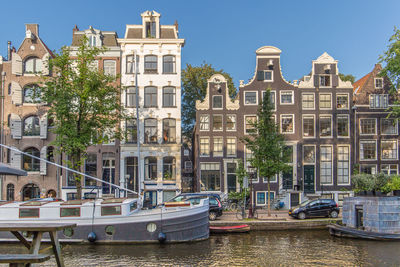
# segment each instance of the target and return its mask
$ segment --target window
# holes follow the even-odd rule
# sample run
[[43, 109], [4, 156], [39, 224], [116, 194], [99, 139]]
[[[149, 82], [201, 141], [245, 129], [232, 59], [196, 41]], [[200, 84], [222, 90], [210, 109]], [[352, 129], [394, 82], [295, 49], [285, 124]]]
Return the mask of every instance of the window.
[[121, 205], [117, 205], [119, 206], [102, 206], [101, 209], [101, 216], [107, 216], [116, 215], [120, 215], [121, 213]]
[[176, 161], [174, 157], [164, 157], [163, 160], [163, 180], [175, 180], [176, 178]]
[[227, 154], [228, 158], [230, 156], [236, 156], [236, 138], [234, 137], [227, 137]]
[[372, 119], [360, 119], [360, 133], [364, 135], [372, 135], [376, 134], [376, 119], [374, 118], [370, 118]]
[[245, 98], [244, 96], [245, 101], [244, 105], [255, 105], [259, 104], [257, 102], [257, 92], [245, 92]]
[[371, 94], [370, 97], [369, 102], [370, 100], [370, 108], [374, 109], [375, 108], [379, 109], [386, 108], [384, 109], [388, 108], [388, 95], [386, 94]]
[[116, 76], [116, 61], [114, 60], [104, 60], [103, 65], [104, 74], [112, 76]]
[[245, 134], [251, 134], [256, 132], [256, 129], [254, 124], [257, 122], [257, 116], [253, 115], [247, 116], [245, 114], [244, 118], [245, 128]]
[[170, 200], [176, 196], [176, 192], [174, 191], [163, 191], [163, 202], [166, 202]]
[[246, 147], [245, 150], [245, 167], [248, 173], [250, 179], [254, 182], [258, 182], [258, 180], [257, 169], [253, 167], [251, 163], [251, 159], [253, 158], [253, 153], [250, 149]]
[[77, 208], [60, 208], [60, 217], [80, 217], [80, 209], [79, 207]]
[[303, 116], [303, 137], [315, 137], [315, 126], [314, 117], [312, 116]]
[[315, 162], [315, 146], [303, 146], [303, 159], [304, 163], [309, 163], [314, 164]]
[[10, 82], [8, 85], [8, 95], [11, 95], [12, 93], [12, 85]]
[[38, 116], [30, 116], [24, 119], [23, 128], [23, 135], [26, 136], [39, 136], [40, 134], [40, 129], [39, 120]]
[[[93, 177], [97, 177], [97, 154], [93, 154], [91, 153], [89, 154], [88, 154], [85, 160], [85, 174], [89, 175]], [[85, 186], [95, 186], [97, 185], [97, 181], [93, 179], [86, 177], [85, 178]]]
[[201, 179], [201, 191], [218, 191], [221, 189], [220, 186], [220, 179], [221, 181], [220, 174], [220, 164], [218, 163], [200, 163]]
[[294, 104], [293, 93], [293, 91], [282, 91], [280, 92], [281, 100], [281, 105], [290, 104]]
[[88, 42], [89, 40], [89, 46], [94, 47], [97, 45], [96, 42], [96, 36], [92, 35], [90, 35], [89, 38]]
[[148, 86], [150, 87], [145, 87], [144, 92], [145, 95], [144, 104], [145, 107], [157, 107], [157, 88], [152, 86]]
[[320, 165], [321, 163], [320, 170], [321, 174], [320, 178], [321, 180], [321, 184], [332, 184], [332, 147], [330, 146], [321, 146], [320, 149]]
[[330, 75], [320, 75], [319, 78], [319, 85], [322, 87], [327, 87], [331, 86], [331, 79]]
[[148, 180], [156, 180], [157, 178], [157, 158], [155, 157], [146, 157], [145, 160], [145, 179]]
[[43, 67], [42, 60], [38, 58], [34, 57], [31, 57], [24, 61], [24, 73], [29, 74], [39, 73], [41, 72]]
[[398, 159], [397, 158], [397, 150], [398, 152], [397, 140], [391, 140], [383, 141], [382, 139], [381, 144], [381, 159], [394, 160]]
[[168, 73], [172, 74], [175, 73], [175, 65], [176, 67], [175, 60], [175, 56], [169, 55], [165, 56], [163, 56], [163, 73]]
[[200, 156], [209, 156], [210, 154], [210, 149], [209, 138], [200, 138]]
[[29, 85], [24, 88], [23, 91], [23, 103], [40, 103], [41, 101], [41, 92], [40, 87], [34, 84], [33, 85]]
[[15, 188], [14, 184], [7, 184], [7, 195], [6, 200], [9, 201], [14, 201], [15, 197], [14, 199], [14, 192]]
[[209, 115], [200, 115], [200, 131], [208, 131], [209, 129]]
[[398, 133], [398, 124], [396, 119], [383, 119], [382, 117], [381, 122], [381, 130], [382, 134], [391, 135], [397, 135]]
[[156, 38], [156, 22], [152, 21], [150, 22], [146, 22], [145, 28], [146, 32], [145, 31], [146, 37], [147, 38]]
[[320, 109], [331, 109], [332, 107], [332, 100], [331, 102], [332, 95], [330, 94], [320, 94], [319, 97], [320, 97], [319, 101], [319, 105]]
[[192, 162], [190, 161], [185, 161], [184, 166], [184, 167], [187, 172], [191, 172], [192, 170]]
[[223, 155], [223, 138], [221, 137], [214, 137], [213, 142], [214, 140], [213, 151], [213, 156], [216, 157], [222, 157]]
[[337, 133], [338, 137], [349, 137], [349, 116], [347, 115], [338, 115], [337, 120]]
[[294, 133], [294, 115], [281, 115], [281, 132], [286, 134], [289, 133]]
[[19, 211], [19, 217], [22, 218], [39, 218], [39, 208], [20, 208]]
[[350, 173], [350, 147], [348, 146], [338, 146], [338, 165], [337, 169], [338, 175], [337, 173], [338, 184], [349, 184], [350, 180], [349, 181]]
[[376, 141], [369, 141], [363, 140], [365, 141], [360, 141], [360, 159], [363, 160], [376, 160]]
[[163, 122], [163, 143], [176, 143], [176, 123], [175, 119], [164, 119]]
[[126, 90], [126, 107], [136, 107], [136, 88], [134, 87], [128, 87]]
[[[23, 155], [23, 169], [26, 171], [40, 171], [40, 160], [35, 158], [33, 158], [27, 155]], [[24, 152], [30, 155], [40, 158], [40, 153], [38, 149], [32, 147], [27, 149]]]
[[311, 110], [315, 108], [314, 93], [303, 93], [302, 96], [302, 108], [308, 110], [306, 109], [311, 109]]
[[229, 131], [235, 131], [236, 129], [236, 115], [227, 115], [226, 130]]
[[[136, 66], [135, 65], [135, 57], [132, 55], [128, 55], [130, 56], [126, 56], [126, 73], [129, 74], [133, 74]], [[139, 58], [140, 57], [136, 56], [136, 59], [139, 60]]]
[[256, 204], [259, 205], [264, 205], [266, 204], [265, 193], [266, 192], [257, 192], [257, 197]]
[[157, 73], [157, 56], [153, 55], [148, 55], [144, 57], [144, 72], [147, 73]]
[[376, 174], [377, 172], [377, 170], [376, 165], [365, 164], [361, 164], [360, 167], [360, 171], [361, 173], [370, 174]]
[[336, 97], [337, 109], [347, 109], [349, 108], [348, 95], [346, 94], [340, 94], [339, 96], [339, 93]]
[[265, 81], [272, 82], [273, 80], [273, 71], [271, 70], [266, 70], [264, 71], [257, 71], [257, 80], [260, 81]]
[[144, 124], [144, 143], [157, 143], [157, 120], [155, 119], [145, 119]]
[[330, 116], [320, 116], [320, 125], [319, 123], [320, 129], [320, 136], [323, 137], [331, 137], [332, 135], [332, 117]]
[[383, 78], [375, 78], [375, 89], [382, 89], [383, 87]]
[[137, 122], [136, 118], [134, 118], [126, 120], [126, 134], [125, 132], [126, 143], [137, 143]]
[[163, 90], [163, 107], [175, 107], [176, 105], [175, 100], [176, 96], [175, 87], [164, 87]]
[[382, 172], [387, 175], [397, 175], [398, 173], [398, 165], [396, 164], [382, 164], [381, 171]]
[[54, 148], [53, 146], [49, 146], [48, 148], [47, 146], [47, 155], [46, 159], [51, 162], [55, 162], [54, 157]]
[[217, 95], [212, 97], [213, 101], [212, 105], [213, 109], [222, 109], [222, 95]]
[[222, 115], [213, 115], [213, 131], [221, 131], [223, 130], [222, 125], [223, 125], [222, 121], [223, 121]]
[[126, 184], [127, 188], [131, 190], [136, 191], [138, 190], [139, 183], [138, 182], [138, 158], [136, 157], [126, 157], [125, 160], [125, 172], [127, 177], [126, 178]]
[[[276, 91], [270, 91], [270, 100], [273, 107], [273, 111], [277, 110], [276, 109]], [[266, 91], [263, 91], [262, 94], [262, 98], [264, 101], [265, 94], [266, 96]]]

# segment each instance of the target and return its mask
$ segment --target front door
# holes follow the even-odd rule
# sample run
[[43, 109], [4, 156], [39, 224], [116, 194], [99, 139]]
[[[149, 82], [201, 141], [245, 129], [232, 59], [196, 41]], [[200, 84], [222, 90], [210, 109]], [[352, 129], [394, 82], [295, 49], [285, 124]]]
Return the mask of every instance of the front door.
[[315, 182], [314, 165], [305, 165], [304, 168], [304, 192], [307, 193], [313, 193], [315, 192], [314, 188]]
[[300, 197], [299, 193], [291, 193], [290, 196], [290, 203], [291, 207], [294, 207], [299, 205], [300, 203]]
[[[109, 183], [115, 184], [115, 158], [103, 158], [103, 173], [102, 177], [103, 181], [105, 181]], [[115, 187], [105, 183], [103, 183], [102, 188], [102, 193], [105, 194], [113, 194], [115, 190]]]
[[292, 189], [293, 187], [293, 169], [288, 170], [290, 171], [283, 172], [282, 178], [283, 188], [284, 189]]
[[236, 192], [236, 185], [237, 181], [236, 172], [236, 163], [227, 163], [227, 179], [228, 193], [231, 192]]

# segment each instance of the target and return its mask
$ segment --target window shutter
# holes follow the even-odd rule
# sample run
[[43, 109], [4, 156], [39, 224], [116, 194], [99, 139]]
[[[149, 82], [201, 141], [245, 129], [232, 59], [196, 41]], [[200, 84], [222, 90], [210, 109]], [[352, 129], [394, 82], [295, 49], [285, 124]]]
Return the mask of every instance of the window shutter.
[[47, 128], [48, 122], [47, 115], [43, 115], [41, 119], [40, 120], [39, 125], [40, 123], [40, 139], [47, 139]]
[[11, 138], [16, 139], [21, 139], [22, 135], [22, 125], [20, 117], [16, 114], [12, 113], [10, 118], [11, 122], [10, 124], [11, 132]]
[[[47, 175], [47, 164], [46, 162], [41, 160], [40, 163], [40, 175]], [[45, 159], [46, 161], [47, 157], [47, 146], [43, 146], [45, 147], [42, 147], [40, 153], [40, 157], [41, 159]]]
[[314, 87], [319, 87], [319, 75], [314, 75]]
[[337, 87], [338, 85], [338, 75], [332, 75], [332, 85], [333, 87]]
[[50, 57], [49, 53], [47, 53], [43, 56], [42, 61], [42, 74], [45, 75], [49, 75], [49, 59]]
[[13, 52], [12, 55], [12, 74], [17, 75], [22, 75], [23, 68], [22, 61], [21, 57], [16, 53]]
[[12, 94], [12, 103], [16, 105], [22, 105], [22, 89], [19, 83], [13, 81], [11, 84]]
[[257, 80], [259, 81], [263, 81], [264, 79], [264, 71], [257, 71]]
[[[13, 150], [11, 150], [11, 154], [10, 165], [15, 168], [20, 169], [21, 169], [21, 153], [17, 152]], [[11, 147], [14, 148], [15, 150], [15, 147]]]

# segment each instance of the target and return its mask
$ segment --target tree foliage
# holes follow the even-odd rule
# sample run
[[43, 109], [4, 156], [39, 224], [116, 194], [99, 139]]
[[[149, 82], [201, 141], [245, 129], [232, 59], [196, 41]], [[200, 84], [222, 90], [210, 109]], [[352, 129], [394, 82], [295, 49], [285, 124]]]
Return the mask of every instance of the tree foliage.
[[[68, 156], [68, 165], [75, 170], [80, 170], [84, 159], [86, 149], [91, 145], [106, 143], [112, 139], [121, 137], [118, 124], [124, 116], [119, 97], [120, 89], [115, 83], [116, 77], [108, 75], [97, 69], [97, 58], [107, 49], [88, 46], [88, 40], [84, 38], [78, 48], [76, 55], [72, 59], [70, 47], [63, 47], [48, 64], [55, 75], [45, 78], [45, 86], [41, 89], [42, 99], [49, 104], [48, 116], [54, 120], [54, 127], [52, 131], [56, 137], [53, 143], [60, 151]], [[81, 199], [81, 177], [74, 174], [77, 188], [77, 197]]]
[[187, 63], [186, 68], [182, 72], [182, 123], [183, 135], [187, 137], [191, 141], [194, 125], [196, 120], [196, 100], [203, 100], [206, 94], [207, 84], [207, 80], [213, 75], [218, 73], [223, 75], [228, 81], [229, 94], [232, 98], [236, 93], [236, 89], [233, 83], [231, 76], [227, 73], [222, 70], [217, 70], [213, 68], [211, 64], [204, 63], [197, 67]]
[[[270, 196], [270, 180], [278, 173], [289, 170], [289, 156], [288, 151], [285, 147], [284, 136], [279, 132], [279, 128], [274, 119], [272, 111], [273, 107], [270, 97], [270, 90], [268, 89], [260, 105], [258, 112], [258, 120], [253, 123], [255, 130], [249, 137], [244, 137], [243, 140], [247, 148], [251, 150], [252, 154], [252, 158], [250, 160], [252, 167], [256, 168], [260, 176], [267, 178], [268, 196]], [[270, 217], [270, 197], [268, 197], [268, 214]]]
[[381, 70], [381, 76], [387, 76], [390, 80], [395, 91], [400, 88], [400, 30], [395, 27], [394, 30], [394, 34], [390, 37], [387, 51], [385, 51], [383, 55], [380, 56], [380, 62], [385, 63], [385, 67]]
[[342, 81], [351, 81], [349, 82], [354, 83], [355, 81], [355, 76], [351, 75], [352, 74], [344, 75], [346, 74], [339, 73], [339, 76]]

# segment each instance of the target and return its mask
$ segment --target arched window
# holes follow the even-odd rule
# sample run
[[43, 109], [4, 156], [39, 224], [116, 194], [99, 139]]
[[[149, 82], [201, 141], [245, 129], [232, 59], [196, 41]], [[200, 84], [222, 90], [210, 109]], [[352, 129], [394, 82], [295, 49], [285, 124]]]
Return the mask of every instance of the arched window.
[[175, 180], [176, 178], [176, 161], [174, 157], [164, 157], [163, 160], [163, 180]]
[[7, 201], [14, 201], [14, 184], [7, 184]]
[[36, 136], [40, 135], [40, 129], [39, 120], [38, 116], [29, 116], [24, 119], [23, 128], [23, 135], [26, 136]]
[[145, 73], [157, 73], [157, 56], [155, 55], [148, 55], [144, 57], [144, 69]]
[[[33, 158], [27, 155], [23, 155], [23, 169], [27, 171], [40, 171], [40, 160], [38, 159]], [[27, 149], [24, 152], [30, 155], [40, 158], [40, 153], [38, 149], [31, 147]]]
[[157, 120], [155, 119], [145, 119], [144, 124], [144, 142], [147, 143], [158, 143], [157, 136]]
[[28, 85], [24, 87], [23, 92], [23, 103], [39, 103], [41, 102], [40, 93], [41, 95], [40, 88], [40, 87], [35, 84], [31, 84], [33, 85]]
[[171, 73], [171, 74], [175, 73], [175, 56], [169, 55], [165, 55], [167, 56], [163, 56], [163, 73]]
[[157, 88], [153, 86], [147, 86], [149, 87], [145, 87], [144, 92], [145, 95], [144, 104], [145, 107], [157, 107]]
[[175, 119], [169, 119], [169, 118], [163, 120], [163, 143], [176, 143], [176, 123]]
[[155, 157], [146, 157], [145, 160], [145, 179], [148, 180], [156, 180], [157, 178], [157, 158]]
[[164, 87], [163, 90], [163, 107], [174, 107], [176, 106], [175, 99], [176, 98], [175, 87]]
[[24, 63], [24, 73], [28, 73], [26, 74], [33, 73], [38, 73], [42, 71], [42, 60], [36, 57], [31, 57], [27, 59], [26, 59]]

